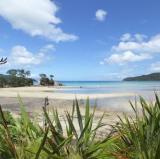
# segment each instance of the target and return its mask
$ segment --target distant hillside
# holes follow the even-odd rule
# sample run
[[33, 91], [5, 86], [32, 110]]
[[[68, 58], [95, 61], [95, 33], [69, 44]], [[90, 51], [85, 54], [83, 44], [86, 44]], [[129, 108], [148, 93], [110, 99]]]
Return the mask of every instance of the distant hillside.
[[153, 74], [144, 75], [133, 77], [128, 77], [122, 80], [125, 81], [160, 81], [160, 73], [151, 73]]

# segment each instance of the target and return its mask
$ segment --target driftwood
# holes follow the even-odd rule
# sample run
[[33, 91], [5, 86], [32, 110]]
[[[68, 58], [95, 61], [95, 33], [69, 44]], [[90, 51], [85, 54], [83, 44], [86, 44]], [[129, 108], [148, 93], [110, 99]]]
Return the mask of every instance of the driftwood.
[[7, 57], [5, 58], [1, 58], [0, 61], [0, 65], [7, 63]]

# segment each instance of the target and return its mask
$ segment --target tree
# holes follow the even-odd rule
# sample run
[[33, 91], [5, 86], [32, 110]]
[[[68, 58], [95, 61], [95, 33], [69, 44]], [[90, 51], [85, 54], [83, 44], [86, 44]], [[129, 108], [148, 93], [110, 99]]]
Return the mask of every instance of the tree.
[[32, 74], [31, 73], [30, 71], [26, 71], [25, 73], [26, 77], [28, 77]]
[[46, 74], [40, 74], [40, 85], [47, 86], [49, 85], [50, 81]]
[[7, 74], [12, 76], [16, 76], [18, 72], [16, 69], [11, 69], [6, 72]]
[[41, 78], [40, 81], [40, 85], [44, 86], [48, 86], [50, 82], [49, 78]]
[[40, 76], [39, 74], [40, 78], [47, 78], [47, 75], [45, 74], [40, 74]]
[[50, 75], [51, 80], [53, 80], [54, 75]]
[[30, 71], [26, 71], [23, 69], [11, 69], [7, 71], [7, 74], [9, 75], [5, 75], [1, 74], [0, 77], [0, 87], [17, 87], [26, 86], [30, 86], [34, 84], [34, 79], [26, 77], [30, 75]]
[[20, 77], [25, 78], [29, 76], [30, 76], [31, 72], [30, 74], [30, 71], [27, 70], [26, 72], [24, 69], [20, 69], [19, 71], [18, 69], [18, 73]]
[[50, 75], [50, 79], [49, 84], [52, 86], [54, 86], [55, 83], [53, 79], [54, 75]]
[[7, 63], [7, 56], [5, 59], [3, 58], [0, 59], [0, 65], [3, 64]]
[[20, 77], [25, 78], [25, 70], [23, 69], [19, 69], [20, 70], [17, 70], [19, 78]]
[[0, 88], [2, 88], [6, 86], [7, 82], [4, 76], [2, 75], [0, 75]]

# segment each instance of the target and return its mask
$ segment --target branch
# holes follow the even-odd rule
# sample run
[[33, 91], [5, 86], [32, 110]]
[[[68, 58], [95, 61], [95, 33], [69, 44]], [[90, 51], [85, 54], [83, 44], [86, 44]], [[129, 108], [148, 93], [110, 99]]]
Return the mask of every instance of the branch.
[[3, 64], [7, 63], [7, 57], [5, 58], [1, 58], [0, 61], [0, 65]]

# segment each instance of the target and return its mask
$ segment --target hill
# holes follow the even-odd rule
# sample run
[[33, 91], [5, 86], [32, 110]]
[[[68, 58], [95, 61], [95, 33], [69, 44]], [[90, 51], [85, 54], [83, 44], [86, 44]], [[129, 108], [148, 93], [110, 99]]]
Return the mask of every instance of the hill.
[[160, 81], [160, 73], [150, 73], [152, 74], [138, 76], [134, 77], [128, 77], [122, 80], [125, 81]]

